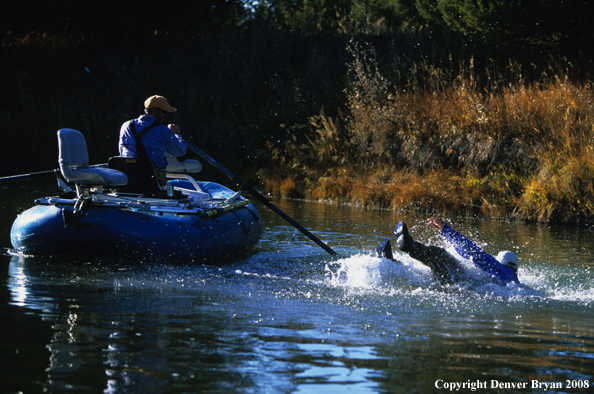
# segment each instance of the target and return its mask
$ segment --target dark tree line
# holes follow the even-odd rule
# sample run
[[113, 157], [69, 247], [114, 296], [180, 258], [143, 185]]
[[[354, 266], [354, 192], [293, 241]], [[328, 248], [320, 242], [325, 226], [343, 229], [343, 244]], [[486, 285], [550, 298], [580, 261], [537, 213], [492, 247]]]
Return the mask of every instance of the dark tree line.
[[494, 0], [487, 1], [479, 0], [416, 0], [415, 4], [421, 16], [431, 23], [440, 24], [464, 33], [481, 35], [491, 40], [510, 41], [524, 41], [536, 43], [559, 45], [584, 45], [591, 41], [594, 28], [587, 15], [593, 15], [594, 7], [590, 1], [578, 0], [546, 0], [535, 2], [522, 1]]
[[4, 147], [0, 148], [1, 168], [5, 173], [17, 172], [22, 162], [19, 152], [27, 151], [37, 161], [24, 171], [52, 168], [56, 159], [55, 130], [61, 127], [78, 128], [86, 134], [93, 162], [101, 162], [117, 151], [117, 132], [122, 122], [141, 113], [143, 99], [153, 94], [164, 94], [181, 110], [175, 122], [194, 132], [204, 149], [225, 151], [232, 161], [246, 160], [248, 167], [262, 168], [267, 160], [266, 142], [289, 138], [288, 129], [298, 130], [323, 109], [327, 115], [336, 115], [346, 102], [349, 67], [354, 58], [349, 49], [369, 42], [379, 72], [389, 89], [423, 76], [410, 74], [420, 62], [442, 68], [455, 75], [472, 60], [477, 71], [496, 65], [502, 75], [510, 58], [523, 65], [522, 78], [538, 78], [556, 60], [567, 56], [583, 79], [592, 78], [592, 32], [586, 0], [519, 2], [464, 0], [218, 0], [186, 2], [89, 2], [71, 1], [31, 3], [13, 1], [5, 5], [1, 14], [2, 62], [0, 116], [3, 120]]
[[220, 34], [223, 27], [231, 25], [251, 26], [264, 21], [280, 28], [299, 29], [318, 29], [327, 33], [347, 30], [400, 29], [415, 26], [438, 26], [496, 41], [516, 41], [560, 45], [585, 45], [592, 42], [594, 26], [590, 21], [594, 8], [589, 0], [545, 0], [536, 2], [499, 0], [263, 0], [207, 0], [163, 3], [154, 1], [137, 2], [84, 2], [70, 0], [57, 2], [40, 2], [32, 6], [27, 2], [10, 2], [2, 8], [2, 34], [18, 36], [32, 32], [55, 33], [98, 34], [114, 39], [128, 39], [152, 34], [156, 31], [183, 31], [209, 35]]
[[29, 2], [11, 2], [4, 5], [1, 15], [3, 35], [21, 36], [32, 32], [53, 34], [98, 35], [114, 40], [127, 40], [154, 34], [155, 31], [193, 31], [198, 33], [213, 34], [219, 33], [221, 27], [244, 20], [249, 13], [241, 0], [212, 0], [161, 2], [150, 0], [142, 2], [124, 1], [92, 1], [63, 0], [56, 2], [36, 2], [34, 6]]

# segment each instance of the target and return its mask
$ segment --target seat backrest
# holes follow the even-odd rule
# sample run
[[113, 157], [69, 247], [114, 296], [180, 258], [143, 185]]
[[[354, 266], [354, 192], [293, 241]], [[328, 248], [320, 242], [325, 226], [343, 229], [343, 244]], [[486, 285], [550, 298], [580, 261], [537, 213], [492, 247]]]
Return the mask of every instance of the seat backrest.
[[166, 153], [165, 157], [168, 163], [167, 167], [166, 169], [167, 173], [199, 173], [202, 169], [202, 165], [199, 161], [191, 159], [187, 159], [180, 162], [177, 157], [173, 157]]
[[61, 168], [64, 165], [69, 166], [71, 168], [87, 168], [89, 159], [86, 142], [84, 136], [79, 131], [71, 129], [61, 129], [58, 131], [59, 151], [59, 163]]
[[122, 193], [137, 193], [149, 196], [159, 193], [161, 189], [157, 180], [154, 167], [150, 161], [140, 160], [135, 158], [119, 157], [111, 157], [108, 162], [108, 168], [117, 170], [123, 172], [128, 178], [128, 183], [125, 187], [120, 187], [119, 190]]
[[59, 159], [60, 171], [67, 182], [76, 182], [88, 185], [116, 187], [126, 185], [128, 181], [127, 177], [124, 173], [112, 169], [95, 167], [90, 168], [88, 164], [89, 159], [86, 142], [84, 136], [79, 131], [71, 129], [60, 129], [57, 133], [58, 137], [59, 151]]

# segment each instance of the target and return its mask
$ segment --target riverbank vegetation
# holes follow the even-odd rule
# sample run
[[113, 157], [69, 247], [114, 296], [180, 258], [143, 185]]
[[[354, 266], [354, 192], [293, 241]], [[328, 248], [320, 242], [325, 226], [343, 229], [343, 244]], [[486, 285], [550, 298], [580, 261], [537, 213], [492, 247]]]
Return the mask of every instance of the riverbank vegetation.
[[272, 1], [229, 1], [198, 2], [173, 8], [166, 13], [150, 13], [136, 22], [134, 6], [123, 4], [117, 9], [71, 6], [4, 13], [2, 39], [2, 123], [4, 143], [0, 156], [3, 175], [55, 168], [57, 158], [56, 130], [66, 126], [84, 132], [94, 164], [116, 154], [120, 123], [140, 114], [145, 97], [162, 93], [179, 110], [174, 119], [185, 135], [219, 161], [271, 195], [355, 204], [388, 209], [418, 209], [426, 211], [592, 226], [594, 222], [593, 30], [580, 1], [550, 2], [531, 11], [529, 4], [494, 1], [484, 9], [471, 0], [460, 2], [441, 1], [434, 8], [431, 1]]
[[305, 134], [301, 128], [292, 131], [291, 138], [282, 145], [269, 143], [273, 157], [279, 164], [274, 171], [264, 170], [267, 192], [281, 196], [345, 202], [392, 209], [411, 208], [452, 213], [481, 214], [488, 217], [504, 218], [517, 217], [531, 221], [588, 222], [594, 213], [594, 116], [592, 84], [571, 82], [561, 71], [543, 75], [542, 80], [529, 83], [523, 79], [519, 65], [510, 63], [509, 67], [516, 80], [503, 83], [492, 79], [492, 70], [484, 70], [482, 83], [471, 62], [459, 75], [454, 76], [425, 64], [415, 71], [421, 75], [389, 93], [384, 79], [373, 64], [358, 64], [362, 58], [356, 58], [352, 66], [355, 73], [350, 85], [346, 110], [337, 116], [317, 115], [310, 118]]

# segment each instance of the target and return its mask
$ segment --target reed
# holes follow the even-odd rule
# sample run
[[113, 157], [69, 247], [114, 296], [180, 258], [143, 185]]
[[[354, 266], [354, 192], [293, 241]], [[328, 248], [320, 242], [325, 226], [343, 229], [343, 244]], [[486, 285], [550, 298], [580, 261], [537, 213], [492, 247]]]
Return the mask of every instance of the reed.
[[523, 79], [521, 67], [511, 61], [507, 67], [509, 80], [495, 80], [490, 70], [486, 70], [481, 80], [471, 61], [456, 77], [427, 64], [418, 65], [405, 84], [388, 89], [372, 57], [355, 52], [347, 98], [347, 110], [333, 118], [322, 113], [310, 119], [311, 137], [301, 145], [289, 140], [285, 147], [285, 159], [295, 163], [292, 179], [305, 179], [302, 169], [307, 169], [308, 188], [302, 188], [301, 197], [319, 200], [329, 200], [392, 209], [415, 209], [453, 213], [481, 214], [488, 217], [505, 218], [517, 217], [527, 221], [539, 221], [592, 224], [594, 220], [594, 114], [592, 84], [573, 82], [562, 72], [543, 74], [540, 81], [528, 83]]

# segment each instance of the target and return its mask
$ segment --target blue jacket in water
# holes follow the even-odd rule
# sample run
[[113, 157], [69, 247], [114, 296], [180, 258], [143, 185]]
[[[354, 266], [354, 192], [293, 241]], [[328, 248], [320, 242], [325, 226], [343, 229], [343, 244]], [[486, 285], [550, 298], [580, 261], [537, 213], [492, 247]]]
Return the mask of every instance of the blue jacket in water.
[[470, 240], [447, 225], [443, 225], [441, 233], [454, 248], [459, 255], [464, 258], [472, 261], [476, 267], [492, 275], [506, 284], [511, 282], [520, 283], [515, 270], [502, 264], [493, 256], [483, 251], [480, 247]]

